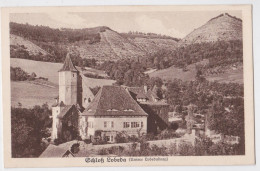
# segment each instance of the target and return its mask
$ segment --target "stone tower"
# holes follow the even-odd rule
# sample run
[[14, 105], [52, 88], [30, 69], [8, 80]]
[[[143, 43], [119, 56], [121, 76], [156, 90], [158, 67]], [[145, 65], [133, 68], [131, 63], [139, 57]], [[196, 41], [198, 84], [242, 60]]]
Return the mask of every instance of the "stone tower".
[[75, 104], [75, 106], [78, 102], [78, 81], [79, 73], [78, 71], [73, 64], [69, 55], [68, 53], [67, 55], [63, 66], [59, 71], [59, 102], [63, 102], [66, 105], [70, 105]]
[[62, 131], [62, 123], [60, 115], [67, 108], [72, 106], [70, 105], [76, 105], [79, 103], [78, 99], [78, 95], [81, 88], [78, 85], [80, 80], [79, 77], [79, 73], [78, 71], [73, 64], [69, 55], [68, 53], [67, 55], [63, 66], [59, 71], [59, 96], [57, 99], [56, 103], [52, 107], [52, 116], [53, 120], [52, 127], [52, 139], [54, 140], [60, 137], [61, 137]]

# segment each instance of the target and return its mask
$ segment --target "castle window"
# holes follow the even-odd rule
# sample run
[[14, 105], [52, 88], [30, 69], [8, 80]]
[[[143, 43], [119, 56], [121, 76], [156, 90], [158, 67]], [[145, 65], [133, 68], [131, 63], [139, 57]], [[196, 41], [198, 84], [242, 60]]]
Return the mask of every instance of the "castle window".
[[91, 102], [91, 100], [92, 99], [88, 98], [88, 102]]
[[140, 126], [139, 122], [131, 122], [131, 128], [136, 128], [140, 127]]
[[107, 143], [108, 142], [110, 142], [110, 136], [106, 136]]
[[112, 121], [105, 121], [104, 124], [104, 128], [113, 128], [114, 126], [114, 122]]
[[124, 122], [123, 125], [124, 128], [129, 128], [130, 126], [130, 122]]
[[111, 122], [111, 128], [115, 127], [114, 126], [114, 122], [112, 120]]

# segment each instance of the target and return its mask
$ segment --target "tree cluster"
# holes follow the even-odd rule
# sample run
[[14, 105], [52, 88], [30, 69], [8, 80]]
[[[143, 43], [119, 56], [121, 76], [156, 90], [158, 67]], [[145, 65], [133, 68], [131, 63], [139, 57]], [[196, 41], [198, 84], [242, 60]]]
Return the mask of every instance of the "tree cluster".
[[37, 75], [34, 72], [30, 75], [19, 67], [10, 67], [10, 72], [11, 80], [14, 81], [22, 81], [29, 80], [33, 80], [35, 79]]
[[41, 42], [62, 43], [66, 42], [73, 43], [77, 41], [83, 41], [88, 40], [90, 45], [91, 44], [101, 41], [100, 40], [101, 38], [99, 32], [103, 32], [107, 29], [110, 29], [107, 27], [98, 27], [94, 28], [78, 29], [54, 29], [47, 26], [35, 26], [27, 24], [20, 24], [12, 22], [10, 22], [10, 33], [16, 35], [21, 36], [32, 41]]
[[170, 39], [176, 41], [177, 43], [180, 39], [165, 35], [158, 34], [154, 33], [146, 33], [135, 31], [130, 31], [127, 33], [119, 33], [122, 35], [127, 38], [135, 39], [136, 38], [142, 38], [157, 39]]
[[222, 41], [202, 43], [196, 43], [185, 46], [181, 46], [173, 50], [162, 50], [153, 55], [148, 59], [147, 64], [155, 68], [160, 69], [169, 68], [167, 67], [174, 66], [179, 68], [183, 68], [191, 64], [202, 61], [204, 59], [209, 59], [208, 68], [213, 68], [217, 66], [225, 66], [233, 64], [239, 62], [243, 62], [243, 48], [242, 41], [236, 40], [231, 41]]
[[42, 142], [42, 139], [50, 136], [50, 132], [49, 129], [51, 126], [52, 119], [50, 119], [51, 114], [51, 110], [49, 108], [47, 104], [40, 106], [35, 106], [30, 109], [19, 107], [18, 108], [12, 107], [11, 110], [11, 133], [12, 153], [12, 157], [16, 158], [17, 157], [21, 158], [22, 157], [38, 157], [45, 149], [48, 146]]

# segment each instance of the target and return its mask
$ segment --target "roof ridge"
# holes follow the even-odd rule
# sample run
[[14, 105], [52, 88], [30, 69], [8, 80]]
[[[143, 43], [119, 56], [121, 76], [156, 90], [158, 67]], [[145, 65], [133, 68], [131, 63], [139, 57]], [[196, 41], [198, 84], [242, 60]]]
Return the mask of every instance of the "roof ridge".
[[78, 71], [74, 65], [72, 61], [69, 52], [66, 56], [63, 66], [59, 71], [59, 72], [62, 71], [71, 71], [78, 72]]
[[126, 95], [127, 94], [128, 94], [128, 95], [135, 104], [136, 102], [136, 104], [140, 109], [141, 110], [145, 113], [147, 114], [143, 109], [133, 98], [130, 94], [131, 93], [127, 93], [128, 92], [122, 87], [121, 88], [125, 91], [126, 91]]
[[[100, 90], [100, 95], [99, 99], [101, 96], [103, 91], [103, 87], [105, 86], [102, 86]], [[100, 99], [98, 101], [97, 108], [97, 110], [100, 105]]]

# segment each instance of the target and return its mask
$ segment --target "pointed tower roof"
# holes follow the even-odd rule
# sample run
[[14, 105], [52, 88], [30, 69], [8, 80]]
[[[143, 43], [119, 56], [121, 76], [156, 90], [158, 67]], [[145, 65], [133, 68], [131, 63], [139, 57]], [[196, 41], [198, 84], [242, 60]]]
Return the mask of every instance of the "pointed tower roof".
[[68, 53], [65, 59], [63, 67], [59, 70], [59, 72], [62, 71], [69, 71], [78, 72], [78, 71], [75, 66], [74, 66], [70, 57], [70, 54]]

